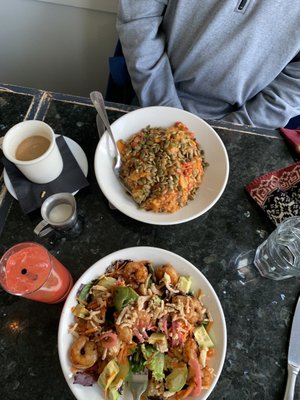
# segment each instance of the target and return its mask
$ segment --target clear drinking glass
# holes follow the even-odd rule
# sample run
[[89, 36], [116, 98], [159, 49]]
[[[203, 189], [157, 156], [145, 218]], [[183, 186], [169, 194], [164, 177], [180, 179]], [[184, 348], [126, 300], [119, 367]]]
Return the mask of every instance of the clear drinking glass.
[[13, 246], [3, 255], [0, 261], [0, 284], [5, 290], [11, 294], [46, 303], [58, 303], [65, 299], [73, 285], [73, 280], [69, 271], [50, 253], [42, 246], [33, 242], [24, 242]]
[[270, 235], [257, 249], [255, 254], [254, 263], [262, 276], [276, 280], [281, 280], [293, 277], [300, 277], [300, 217], [290, 217], [277, 226], [277, 227]]

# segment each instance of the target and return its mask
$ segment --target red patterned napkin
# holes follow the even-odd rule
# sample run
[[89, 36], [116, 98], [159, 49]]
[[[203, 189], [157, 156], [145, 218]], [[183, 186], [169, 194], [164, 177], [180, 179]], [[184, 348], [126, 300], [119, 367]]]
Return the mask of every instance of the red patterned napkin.
[[246, 186], [246, 190], [261, 208], [265, 211], [272, 222], [277, 225], [287, 218], [293, 216], [300, 216], [300, 161], [282, 169], [268, 173], [255, 179]]

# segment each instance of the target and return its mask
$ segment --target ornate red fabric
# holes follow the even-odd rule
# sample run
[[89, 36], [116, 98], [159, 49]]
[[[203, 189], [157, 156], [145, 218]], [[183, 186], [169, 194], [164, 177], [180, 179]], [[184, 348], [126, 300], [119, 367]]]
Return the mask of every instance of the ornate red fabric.
[[246, 190], [261, 208], [265, 211], [272, 222], [276, 225], [278, 224], [288, 217], [300, 215], [300, 161], [280, 170], [270, 172], [255, 179], [246, 186]]

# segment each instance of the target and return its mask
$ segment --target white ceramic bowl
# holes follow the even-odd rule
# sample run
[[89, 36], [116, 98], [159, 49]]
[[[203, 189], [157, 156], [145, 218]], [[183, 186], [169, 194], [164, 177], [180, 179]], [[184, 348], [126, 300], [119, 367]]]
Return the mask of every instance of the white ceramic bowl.
[[189, 112], [183, 110], [170, 107], [157, 106], [138, 109], [121, 117], [111, 125], [112, 131], [116, 139], [126, 139], [148, 125], [156, 127], [160, 126], [166, 128], [172, 126], [175, 122], [180, 121], [187, 125], [190, 130], [195, 134], [196, 139], [204, 151], [206, 161], [210, 164], [207, 168], [201, 185], [197, 192], [195, 199], [178, 211], [172, 214], [151, 212], [140, 209], [134, 201], [123, 189], [113, 171], [114, 148], [107, 132], [104, 133], [96, 149], [94, 164], [95, 172], [98, 183], [103, 193], [112, 205], [128, 216], [142, 222], [159, 225], [168, 225], [177, 224], [189, 221], [200, 216], [210, 209], [218, 200], [222, 194], [227, 183], [229, 171], [229, 165], [228, 156], [224, 145], [220, 138], [213, 128], [200, 118]]
[[58, 349], [60, 361], [63, 373], [70, 388], [77, 400], [104, 400], [104, 395], [99, 386], [95, 384], [91, 387], [85, 387], [78, 384], [73, 384], [73, 380], [68, 352], [73, 339], [72, 335], [68, 331], [68, 327], [73, 321], [73, 316], [71, 312], [71, 308], [76, 305], [76, 294], [81, 284], [85, 284], [96, 278], [105, 272], [106, 268], [113, 262], [120, 259], [147, 260], [151, 261], [154, 267], [168, 262], [172, 264], [176, 270], [182, 274], [191, 276], [193, 282], [192, 289], [195, 290], [201, 288], [204, 294], [203, 301], [213, 317], [214, 322], [210, 331], [210, 335], [215, 345], [215, 355], [210, 361], [209, 365], [214, 368], [215, 374], [212, 384], [209, 390], [203, 390], [201, 396], [191, 398], [194, 400], [206, 400], [212, 391], [218, 380], [222, 370], [226, 352], [227, 342], [227, 334], [225, 320], [222, 308], [218, 298], [212, 286], [200, 271], [193, 265], [183, 258], [171, 252], [162, 249], [150, 247], [134, 247], [117, 251], [99, 260], [84, 273], [75, 284], [64, 304], [60, 320], [58, 334]]

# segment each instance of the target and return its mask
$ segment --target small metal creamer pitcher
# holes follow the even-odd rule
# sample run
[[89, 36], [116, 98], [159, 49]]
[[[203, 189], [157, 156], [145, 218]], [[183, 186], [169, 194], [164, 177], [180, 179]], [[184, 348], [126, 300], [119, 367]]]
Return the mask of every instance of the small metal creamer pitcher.
[[76, 201], [72, 193], [58, 193], [51, 196], [46, 199], [43, 203], [41, 207], [41, 211], [42, 221], [35, 227], [34, 232], [37, 236], [42, 237], [53, 231], [56, 231], [65, 235], [69, 233], [71, 234], [78, 225], [78, 219]]

